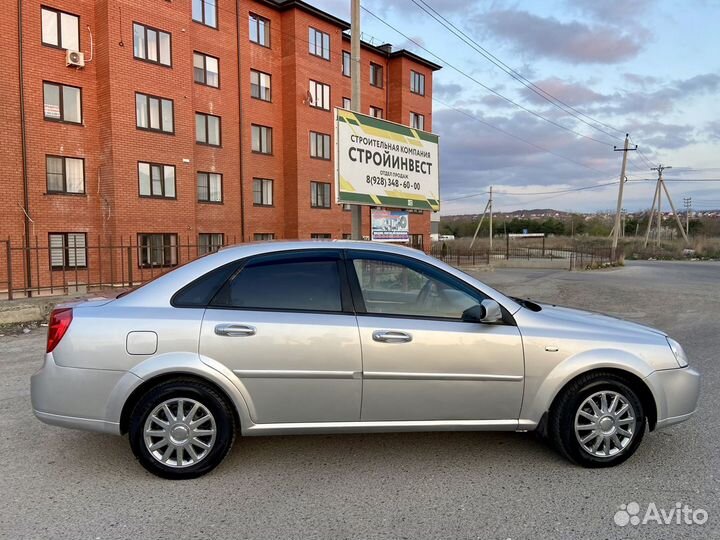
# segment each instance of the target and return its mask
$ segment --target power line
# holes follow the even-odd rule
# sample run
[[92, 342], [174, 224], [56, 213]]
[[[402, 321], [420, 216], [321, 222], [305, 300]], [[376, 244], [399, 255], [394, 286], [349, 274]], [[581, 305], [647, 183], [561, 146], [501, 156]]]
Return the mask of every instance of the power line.
[[[512, 192], [494, 191], [494, 194], [508, 196], [526, 196], [545, 195], [565, 193], [575, 192], [601, 188], [613, 185], [619, 184], [619, 180], [607, 183], [557, 190], [523, 193], [525, 192]], [[443, 199], [443, 202], [448, 202], [475, 197], [490, 193], [486, 191], [476, 193], [448, 199]]]
[[[428, 4], [423, 0], [411, 0], [416, 6], [493, 64], [541, 98], [590, 127], [599, 131], [612, 138], [618, 137], [594, 124], [601, 125], [618, 133], [625, 133], [588, 115], [571, 106], [526, 78], [516, 70], [509, 66], [482, 46], [475, 40]], [[581, 116], [588, 118], [592, 123], [585, 120]]]
[[556, 122], [532, 110], [527, 108], [481, 82], [431, 51], [406, 34], [396, 28], [363, 6], [361, 6], [363, 10], [379, 21], [390, 28], [410, 42], [434, 57], [441, 63], [454, 70], [483, 88], [507, 102], [524, 111], [561, 129], [569, 132], [575, 135], [603, 145], [612, 147], [613, 144], [603, 141], [581, 133]]

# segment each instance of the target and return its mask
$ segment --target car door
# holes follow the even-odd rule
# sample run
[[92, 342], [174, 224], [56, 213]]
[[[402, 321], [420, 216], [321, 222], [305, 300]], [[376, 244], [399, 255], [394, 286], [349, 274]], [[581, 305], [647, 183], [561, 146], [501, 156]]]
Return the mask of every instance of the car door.
[[244, 262], [239, 272], [226, 283], [206, 310], [201, 329], [200, 354], [223, 363], [241, 380], [248, 393], [252, 420], [257, 423], [339, 421], [359, 421], [362, 385], [361, 374], [361, 350], [358, 331], [346, 279], [345, 268], [338, 250], [315, 249], [254, 256]]
[[521, 336], [511, 319], [499, 324], [485, 324], [462, 321], [463, 310], [486, 299], [483, 294], [461, 280], [431, 265], [410, 257], [357, 250], [349, 253], [347, 267], [358, 317], [363, 355], [363, 399], [361, 417], [362, 421], [485, 420], [513, 420], [518, 418], [523, 394], [524, 364]]

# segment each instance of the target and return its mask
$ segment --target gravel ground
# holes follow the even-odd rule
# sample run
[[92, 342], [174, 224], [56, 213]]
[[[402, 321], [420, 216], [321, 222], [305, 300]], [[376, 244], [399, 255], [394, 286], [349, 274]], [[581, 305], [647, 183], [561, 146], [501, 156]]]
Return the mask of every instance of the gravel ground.
[[[44, 345], [44, 329], [36, 329], [26, 335], [0, 337], [0, 485], [0, 538], [286, 538], [530, 538], [608, 539], [613, 538], [720, 538], [720, 448], [711, 428], [720, 405], [717, 354], [720, 347], [720, 263], [629, 263], [626, 268], [592, 273], [539, 270], [502, 270], [479, 273], [480, 278], [507, 293], [610, 313], [664, 329], [684, 345], [693, 365], [704, 374], [700, 412], [689, 422], [647, 436], [634, 458], [617, 468], [589, 471], [570, 465], [530, 434], [436, 433], [269, 437], [240, 439], [222, 466], [205, 478], [183, 482], [162, 481], [148, 474], [135, 461], [125, 439], [46, 426], [32, 417], [29, 395], [29, 376], [40, 366]], [[640, 503], [641, 518], [650, 502], [669, 512], [678, 502], [708, 512], [705, 525], [615, 525], [613, 518], [621, 504]]]

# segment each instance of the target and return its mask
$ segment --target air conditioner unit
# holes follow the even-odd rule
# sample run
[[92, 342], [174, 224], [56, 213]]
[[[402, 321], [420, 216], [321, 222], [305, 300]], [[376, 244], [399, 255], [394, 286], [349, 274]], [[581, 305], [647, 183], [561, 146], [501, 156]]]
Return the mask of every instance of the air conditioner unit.
[[66, 52], [66, 65], [75, 67], [80, 68], [85, 66], [84, 52], [68, 50]]

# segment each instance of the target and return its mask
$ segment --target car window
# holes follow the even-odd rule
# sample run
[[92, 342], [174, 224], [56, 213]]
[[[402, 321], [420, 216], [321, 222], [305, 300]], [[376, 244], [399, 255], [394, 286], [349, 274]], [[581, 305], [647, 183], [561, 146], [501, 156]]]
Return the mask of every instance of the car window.
[[484, 299], [481, 293], [464, 290], [453, 280], [438, 271], [415, 264], [406, 264], [398, 260], [390, 260], [355, 258], [353, 263], [367, 313], [461, 319], [463, 311]]
[[341, 285], [338, 269], [338, 259], [330, 257], [304, 257], [290, 256], [285, 258], [271, 257], [248, 262], [239, 273], [213, 300], [213, 306], [253, 309], [293, 310], [336, 312], [342, 312]]
[[239, 262], [235, 261], [210, 271], [186, 286], [175, 294], [170, 303], [176, 307], [206, 307], [215, 295], [236, 270], [239, 266]]

